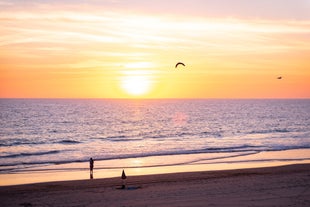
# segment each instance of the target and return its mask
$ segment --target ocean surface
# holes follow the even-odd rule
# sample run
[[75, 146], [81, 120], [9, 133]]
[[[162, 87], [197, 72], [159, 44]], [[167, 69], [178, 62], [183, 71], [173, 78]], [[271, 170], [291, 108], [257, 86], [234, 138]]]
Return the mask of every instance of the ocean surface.
[[[174, 165], [166, 157], [177, 155], [212, 154], [212, 160], [221, 159], [225, 157], [241, 157], [246, 154], [267, 151], [278, 151], [290, 149], [310, 149], [310, 100], [178, 100], [132, 100], [84, 99], [0, 99], [0, 173], [20, 171], [38, 166], [48, 166], [67, 163], [87, 162], [91, 156], [96, 160], [116, 160], [128, 158], [150, 157], [154, 156], [165, 157], [165, 159], [159, 159], [157, 165]], [[103, 166], [107, 168], [118, 166]]]

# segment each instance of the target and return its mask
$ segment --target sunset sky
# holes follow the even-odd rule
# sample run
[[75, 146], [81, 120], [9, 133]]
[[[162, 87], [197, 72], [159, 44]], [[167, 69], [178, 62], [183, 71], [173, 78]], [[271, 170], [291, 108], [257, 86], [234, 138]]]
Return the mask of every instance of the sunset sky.
[[[156, 0], [35, 0], [31, 1], [13, 0], [0, 0], [0, 97], [5, 98], [310, 98], [310, 0]], [[173, 67], [179, 61], [184, 62], [186, 66]]]

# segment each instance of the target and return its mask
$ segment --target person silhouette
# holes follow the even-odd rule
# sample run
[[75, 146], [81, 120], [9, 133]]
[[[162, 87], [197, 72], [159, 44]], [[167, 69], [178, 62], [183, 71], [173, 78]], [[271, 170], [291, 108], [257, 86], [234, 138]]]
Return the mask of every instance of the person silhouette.
[[126, 179], [127, 177], [124, 170], [123, 169], [121, 177], [122, 181], [122, 185], [121, 189], [125, 189], [126, 187]]
[[90, 179], [93, 179], [93, 174], [94, 162], [93, 158], [90, 158], [89, 162], [90, 166]]

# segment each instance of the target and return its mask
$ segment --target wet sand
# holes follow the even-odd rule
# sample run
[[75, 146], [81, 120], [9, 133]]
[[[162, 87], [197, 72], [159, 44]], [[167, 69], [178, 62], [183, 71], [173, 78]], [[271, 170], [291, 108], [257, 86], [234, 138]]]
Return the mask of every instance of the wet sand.
[[136, 176], [131, 176], [127, 174], [127, 185], [125, 190], [120, 190], [122, 182], [120, 177], [115, 178], [54, 182], [0, 187], [0, 206], [7, 206], [99, 206], [212, 206], [310, 206], [310, 164], [299, 164], [276, 167], [259, 168], [232, 170], [179, 173]]

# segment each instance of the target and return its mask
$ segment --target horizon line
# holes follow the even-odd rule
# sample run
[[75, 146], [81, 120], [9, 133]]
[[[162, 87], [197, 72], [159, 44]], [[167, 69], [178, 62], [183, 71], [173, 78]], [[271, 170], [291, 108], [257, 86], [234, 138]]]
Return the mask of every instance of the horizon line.
[[21, 99], [35, 99], [40, 100], [38, 99], [47, 100], [306, 100], [310, 99], [310, 97], [288, 98], [194, 98], [196, 97], [190, 98], [98, 98], [90, 97], [92, 98], [82, 97], [78, 98], [70, 97], [66, 98], [60, 97], [0, 97], [0, 99], [16, 99], [14, 100]]

